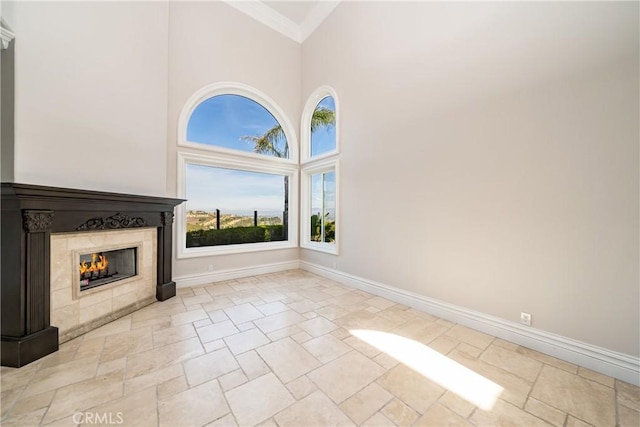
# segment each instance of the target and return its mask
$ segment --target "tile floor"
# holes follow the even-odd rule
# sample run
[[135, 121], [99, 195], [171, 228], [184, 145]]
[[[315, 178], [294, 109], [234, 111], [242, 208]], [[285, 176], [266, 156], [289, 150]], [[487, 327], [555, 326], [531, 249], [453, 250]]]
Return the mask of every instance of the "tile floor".
[[178, 297], [152, 305], [62, 345], [59, 351], [20, 369], [1, 368], [1, 422], [2, 426], [69, 425], [194, 426], [251, 425], [276, 426], [416, 425], [535, 426], [640, 426], [640, 389], [629, 384], [375, 296], [302, 271], [297, 270], [178, 290]]

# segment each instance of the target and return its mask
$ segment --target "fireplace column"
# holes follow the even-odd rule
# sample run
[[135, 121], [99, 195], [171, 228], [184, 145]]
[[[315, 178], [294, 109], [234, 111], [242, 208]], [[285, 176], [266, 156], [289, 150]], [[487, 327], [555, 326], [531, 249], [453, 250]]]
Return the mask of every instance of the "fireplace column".
[[157, 239], [157, 275], [156, 298], [159, 301], [163, 301], [176, 295], [176, 284], [172, 279], [172, 227], [174, 216], [173, 211], [161, 212], [161, 225], [158, 229]]
[[[58, 350], [58, 328], [50, 326], [50, 239], [53, 217], [53, 210], [21, 210], [22, 219], [17, 212], [9, 217], [3, 215], [2, 233], [12, 234], [13, 239], [3, 238], [2, 257], [16, 258], [16, 262], [3, 262], [2, 283], [3, 288], [2, 299], [2, 342], [1, 353], [2, 365], [7, 366], [19, 367], [46, 355]], [[10, 240], [20, 244], [9, 247], [4, 243]]]

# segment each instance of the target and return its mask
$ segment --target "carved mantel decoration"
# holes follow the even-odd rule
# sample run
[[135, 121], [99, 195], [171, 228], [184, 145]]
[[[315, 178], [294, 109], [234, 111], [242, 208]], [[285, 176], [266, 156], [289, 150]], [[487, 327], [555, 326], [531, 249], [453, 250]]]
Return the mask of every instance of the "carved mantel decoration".
[[30, 232], [41, 232], [50, 231], [52, 225], [53, 217], [53, 211], [47, 211], [25, 210], [23, 213], [23, 226], [25, 231]]
[[77, 231], [103, 230], [112, 229], [117, 229], [141, 227], [147, 227], [148, 225], [143, 218], [137, 217], [133, 217], [119, 213], [118, 213], [112, 216], [100, 218], [93, 218], [76, 228]]
[[5, 366], [20, 367], [58, 350], [58, 328], [50, 323], [50, 242], [52, 233], [81, 232], [142, 227], [153, 227], [157, 229], [157, 268], [156, 299], [162, 301], [175, 296], [175, 285], [171, 274], [173, 208], [185, 200], [179, 199], [68, 189], [13, 183], [1, 183], [1, 227], [0, 328], [0, 348], [1, 364]]

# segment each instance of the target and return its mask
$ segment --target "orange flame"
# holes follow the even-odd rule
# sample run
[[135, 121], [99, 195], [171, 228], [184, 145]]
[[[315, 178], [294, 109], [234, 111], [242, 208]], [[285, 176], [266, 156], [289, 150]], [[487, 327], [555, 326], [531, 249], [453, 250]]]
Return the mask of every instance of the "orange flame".
[[90, 264], [85, 261], [80, 263], [80, 274], [88, 273], [96, 271], [105, 270], [108, 265], [108, 261], [105, 255], [92, 254], [92, 260]]

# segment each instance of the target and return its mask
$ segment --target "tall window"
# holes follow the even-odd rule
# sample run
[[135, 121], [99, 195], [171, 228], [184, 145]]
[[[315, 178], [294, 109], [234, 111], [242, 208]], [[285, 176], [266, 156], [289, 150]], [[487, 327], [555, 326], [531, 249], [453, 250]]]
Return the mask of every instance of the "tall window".
[[179, 130], [179, 145], [190, 149], [179, 152], [179, 195], [188, 201], [181, 205], [178, 217], [179, 257], [199, 256], [217, 253], [232, 253], [297, 246], [297, 164], [293, 159], [296, 153], [295, 136], [284, 114], [267, 96], [248, 86], [232, 83], [225, 83], [208, 86], [197, 92], [187, 103], [180, 117]]
[[303, 114], [301, 128], [303, 152], [302, 181], [302, 191], [301, 246], [310, 249], [331, 253], [338, 254], [339, 229], [339, 215], [338, 156], [339, 152], [338, 139], [338, 118], [337, 97], [332, 88], [324, 86], [318, 89], [312, 94], [306, 104]]

